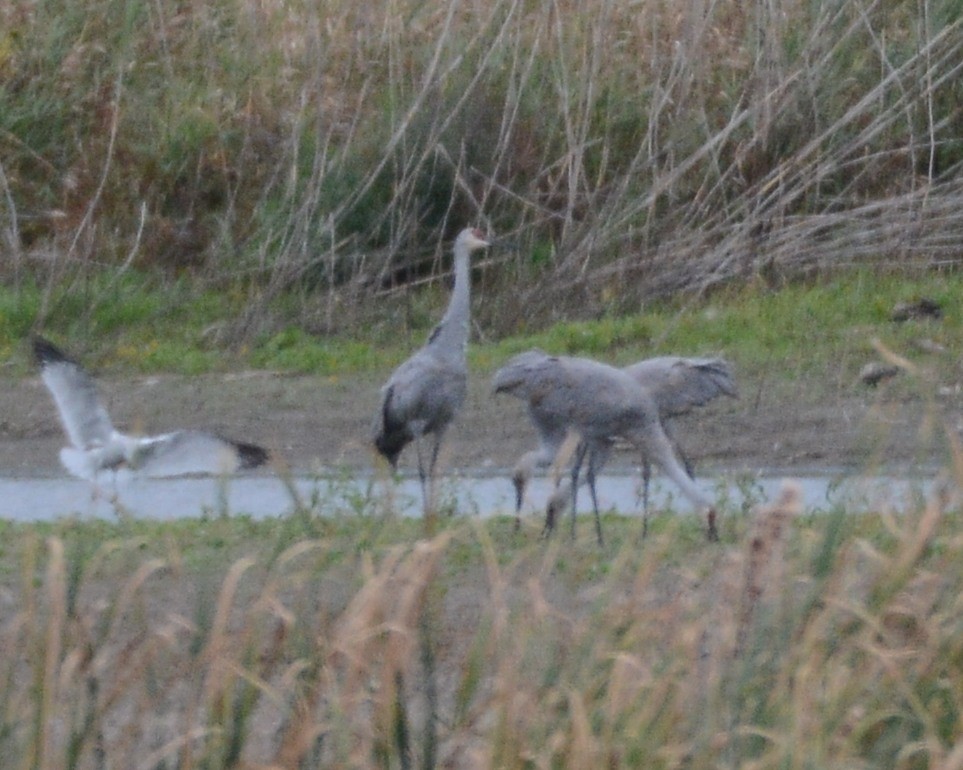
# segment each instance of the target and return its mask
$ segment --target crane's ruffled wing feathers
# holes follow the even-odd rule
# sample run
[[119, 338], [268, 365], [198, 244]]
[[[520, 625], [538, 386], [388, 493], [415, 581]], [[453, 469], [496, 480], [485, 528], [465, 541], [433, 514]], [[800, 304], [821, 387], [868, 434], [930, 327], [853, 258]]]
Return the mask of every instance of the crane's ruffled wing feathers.
[[730, 363], [722, 358], [697, 358], [689, 360], [689, 365], [699, 371], [701, 380], [707, 391], [715, 388], [716, 396], [721, 395], [737, 398], [739, 394]]
[[496, 374], [493, 383], [496, 392], [505, 392], [527, 403], [531, 419], [543, 442], [560, 444], [568, 427], [592, 435], [604, 435], [635, 414], [642, 416], [646, 410], [654, 412], [654, 406], [629, 377], [619, 369], [588, 359], [564, 356], [551, 356], [539, 350], [531, 350], [511, 358]]
[[703, 406], [722, 395], [737, 397], [738, 391], [730, 364], [723, 358], [686, 358], [669, 356], [648, 359], [626, 367], [625, 371], [648, 390], [658, 405], [662, 417], [671, 417], [685, 414], [694, 408]]
[[114, 432], [109, 416], [99, 397], [95, 382], [83, 368], [48, 341], [39, 337], [34, 340], [33, 347], [35, 358], [41, 369], [41, 376], [57, 407], [63, 427], [73, 445], [79, 449], [105, 444]]
[[268, 452], [259, 446], [230, 440], [213, 434], [191, 430], [181, 430], [163, 435], [139, 439], [129, 458], [131, 467], [150, 477], [165, 477], [195, 475], [224, 475], [233, 473], [238, 470], [258, 467], [268, 460]]
[[575, 357], [563, 357], [561, 361], [566, 374], [564, 387], [551, 397], [565, 402], [552, 408], [566, 408], [573, 425], [586, 435], [600, 439], [604, 437], [622, 435], [623, 427], [629, 424], [635, 425], [657, 418], [657, 409], [650, 395], [639, 388], [633, 379], [620, 369], [594, 360]]

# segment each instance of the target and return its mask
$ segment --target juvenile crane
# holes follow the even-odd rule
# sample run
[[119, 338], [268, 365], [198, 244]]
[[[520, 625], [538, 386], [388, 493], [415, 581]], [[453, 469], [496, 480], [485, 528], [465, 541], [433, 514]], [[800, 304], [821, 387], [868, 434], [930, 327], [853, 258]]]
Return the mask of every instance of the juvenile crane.
[[98, 393], [95, 381], [81, 366], [44, 338], [38, 337], [33, 340], [33, 351], [43, 379], [55, 402], [63, 428], [71, 444], [60, 451], [61, 464], [73, 475], [96, 483], [101, 472], [125, 470], [153, 477], [188, 475], [224, 475], [265, 464], [269, 453], [259, 446], [235, 441], [197, 430], [180, 430], [156, 436], [130, 436], [115, 429]]
[[[454, 286], [446, 313], [430, 335], [426, 345], [398, 367], [383, 387], [372, 430], [372, 439], [377, 450], [395, 469], [402, 450], [411, 442], [415, 442], [425, 513], [429, 513], [435, 468], [441, 444], [447, 430], [463, 405], [467, 391], [467, 372], [466, 351], [469, 333], [470, 309], [470, 256], [472, 252], [487, 247], [489, 243], [479, 229], [466, 228], [458, 235], [454, 244]], [[426, 459], [423, 443], [430, 435], [432, 443]]]
[[[515, 475], [517, 499], [520, 499], [519, 487], [524, 488], [524, 475], [532, 468], [550, 463], [557, 452], [563, 437], [569, 430], [577, 431], [581, 440], [572, 472], [570, 492], [574, 499], [581, 462], [588, 455], [587, 479], [593, 503], [597, 540], [603, 542], [596, 493], [596, 474], [606, 460], [614, 439], [621, 438], [638, 450], [643, 458], [660, 466], [694, 505], [707, 510], [709, 540], [718, 540], [715, 522], [716, 514], [711, 502], [686, 473], [661, 425], [658, 407], [651, 395], [623, 370], [589, 359], [548, 355], [539, 349], [516, 355], [496, 373], [493, 383], [495, 393], [507, 393], [526, 402], [530, 416], [540, 437], [540, 448], [523, 456]], [[554, 528], [554, 516], [550, 509], [546, 521], [546, 530]], [[573, 534], [575, 522], [575, 499], [571, 500]]]

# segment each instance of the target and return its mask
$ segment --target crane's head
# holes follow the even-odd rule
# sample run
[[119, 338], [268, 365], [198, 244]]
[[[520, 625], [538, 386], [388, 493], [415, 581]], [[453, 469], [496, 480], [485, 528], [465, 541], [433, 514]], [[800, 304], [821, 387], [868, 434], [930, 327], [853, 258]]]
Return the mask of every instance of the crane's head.
[[474, 228], [466, 228], [459, 233], [456, 239], [456, 248], [460, 245], [470, 252], [490, 245], [484, 234], [480, 229]]

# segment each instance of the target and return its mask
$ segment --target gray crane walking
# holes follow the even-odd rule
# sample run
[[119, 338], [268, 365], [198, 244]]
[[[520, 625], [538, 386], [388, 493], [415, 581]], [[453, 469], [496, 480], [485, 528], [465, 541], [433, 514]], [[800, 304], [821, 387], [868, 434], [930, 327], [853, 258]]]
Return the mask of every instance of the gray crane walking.
[[[398, 367], [383, 387], [372, 430], [372, 439], [377, 450], [395, 469], [402, 450], [411, 442], [415, 441], [425, 512], [430, 513], [434, 472], [441, 443], [448, 428], [464, 403], [467, 391], [467, 370], [466, 353], [469, 331], [470, 309], [470, 253], [490, 245], [483, 233], [478, 229], [466, 228], [457, 237], [454, 244], [454, 287], [446, 313], [430, 335], [426, 345]], [[427, 459], [424, 455], [423, 440], [430, 435], [433, 440]]]
[[[675, 356], [662, 356], [642, 360], [623, 369], [649, 391], [658, 406], [660, 419], [663, 428], [673, 445], [689, 476], [694, 477], [692, 464], [675, 436], [674, 419], [688, 414], [697, 407], [702, 407], [722, 395], [738, 399], [738, 391], [729, 362], [722, 358], [690, 358]], [[648, 493], [651, 476], [651, 464], [644, 458], [642, 465], [643, 485], [643, 536], [647, 529]]]
[[[661, 356], [643, 360], [622, 369], [650, 393], [657, 406], [662, 427], [690, 478], [694, 477], [692, 465], [676, 438], [673, 423], [674, 419], [687, 414], [721, 396], [738, 397], [738, 391], [729, 362], [721, 358], [690, 358], [675, 356]], [[512, 476], [516, 491], [516, 515], [520, 512], [525, 485], [537, 467], [547, 466], [554, 460], [557, 444], [551, 447], [525, 453], [516, 465]], [[573, 497], [568, 483], [559, 485], [548, 501], [545, 518], [554, 520], [564, 509]], [[643, 495], [643, 537], [647, 534], [648, 514], [648, 493], [651, 477], [651, 462], [643, 456], [642, 463]], [[607, 459], [609, 447], [602, 447], [602, 456], [590, 456], [589, 461], [598, 474]]]
[[[655, 461], [697, 507], [708, 509], [708, 536], [712, 541], [718, 538], [715, 523], [715, 511], [710, 501], [686, 473], [661, 425], [658, 406], [652, 396], [623, 370], [589, 359], [549, 355], [541, 350], [531, 350], [514, 357], [494, 375], [493, 385], [495, 393], [508, 393], [526, 402], [530, 417], [539, 435], [540, 448], [525, 454], [517, 466], [513, 479], [516, 486], [516, 501], [520, 501], [527, 475], [536, 467], [548, 465], [554, 458], [567, 432], [572, 429], [579, 434], [581, 441], [572, 470], [571, 485], [573, 535], [575, 523], [575, 494], [581, 463], [587, 454], [589, 461], [586, 475], [593, 503], [597, 538], [600, 544], [603, 540], [595, 486], [597, 472], [605, 463], [615, 438], [624, 439], [639, 451], [643, 460]], [[546, 521], [546, 531], [554, 529], [554, 517], [549, 509]]]

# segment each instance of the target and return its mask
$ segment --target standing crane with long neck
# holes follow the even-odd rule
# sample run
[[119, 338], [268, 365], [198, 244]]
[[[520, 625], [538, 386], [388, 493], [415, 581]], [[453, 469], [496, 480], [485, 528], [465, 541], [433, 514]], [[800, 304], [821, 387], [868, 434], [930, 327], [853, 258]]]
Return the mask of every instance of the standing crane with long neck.
[[[463, 405], [467, 394], [467, 365], [466, 356], [470, 318], [470, 256], [472, 252], [486, 247], [490, 244], [479, 229], [465, 228], [457, 237], [454, 244], [454, 286], [447, 310], [424, 346], [395, 370], [383, 387], [372, 430], [373, 443], [379, 453], [396, 469], [401, 451], [411, 442], [415, 443], [425, 511], [429, 513], [432, 507], [434, 474], [440, 446], [447, 430]], [[430, 435], [431, 445], [427, 452], [423, 444]]]
[[[602, 544], [602, 533], [596, 493], [596, 474], [604, 463], [616, 438], [624, 439], [639, 451], [643, 460], [658, 464], [693, 504], [707, 510], [708, 536], [711, 541], [718, 539], [715, 521], [716, 515], [711, 502], [687, 474], [661, 424], [658, 407], [651, 395], [625, 371], [590, 359], [549, 355], [538, 349], [516, 355], [496, 372], [493, 383], [495, 393], [507, 393], [526, 402], [530, 416], [540, 438], [540, 448], [523, 456], [524, 465], [533, 467], [550, 463], [557, 453], [564, 435], [570, 430], [578, 433], [581, 442], [573, 465], [570, 492], [574, 499], [582, 460], [588, 455], [587, 479], [593, 503], [597, 540]], [[572, 525], [574, 534], [576, 501], [572, 499]], [[554, 517], [546, 519], [546, 530], [554, 528]]]

